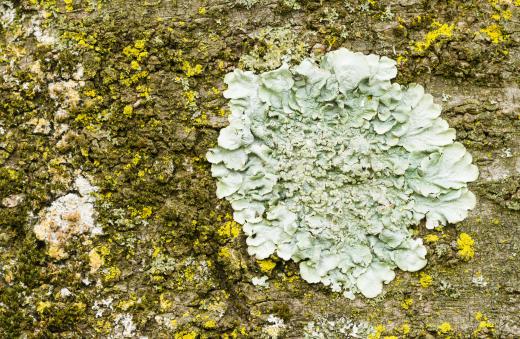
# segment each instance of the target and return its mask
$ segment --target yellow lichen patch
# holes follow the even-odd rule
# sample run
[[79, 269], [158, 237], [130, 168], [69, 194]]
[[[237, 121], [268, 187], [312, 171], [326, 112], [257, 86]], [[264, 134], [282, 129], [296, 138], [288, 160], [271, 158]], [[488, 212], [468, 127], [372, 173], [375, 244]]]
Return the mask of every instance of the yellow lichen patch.
[[403, 335], [405, 335], [409, 334], [411, 330], [411, 326], [409, 324], [405, 323], [404, 325], [403, 323], [400, 329]]
[[217, 327], [217, 324], [215, 320], [209, 320], [205, 322], [204, 321], [203, 327], [206, 329], [213, 329]]
[[143, 207], [142, 211], [140, 216], [141, 216], [142, 219], [146, 219], [150, 217], [152, 214], [152, 208], [150, 207]]
[[133, 111], [133, 107], [130, 105], [126, 105], [123, 110], [124, 115], [128, 117], [132, 116]]
[[111, 266], [108, 270], [106, 274], [104, 275], [103, 280], [106, 282], [114, 281], [119, 279], [120, 278], [122, 273], [120, 269], [116, 266]]
[[159, 298], [160, 311], [165, 312], [172, 310], [173, 306], [173, 302], [167, 298], [164, 294], [161, 294]]
[[47, 309], [51, 307], [51, 302], [47, 301], [41, 301], [37, 303], [36, 311], [40, 314], [41, 314]]
[[118, 303], [117, 307], [123, 311], [126, 311], [135, 305], [137, 301], [137, 297], [134, 295], [128, 300], [122, 300]]
[[206, 14], [206, 8], [204, 7], [199, 7], [198, 12], [201, 16], [202, 15]]
[[73, 11], [74, 7], [73, 9], [73, 0], [64, 0], [64, 2], [66, 6], [66, 11], [70, 12]]
[[221, 247], [218, 253], [219, 257], [224, 258], [230, 258], [231, 256], [230, 249], [227, 247]]
[[374, 329], [374, 332], [368, 335], [367, 339], [380, 339], [382, 334], [386, 329], [384, 325], [380, 324], [381, 325], [377, 325]]
[[406, 56], [402, 55], [398, 55], [397, 59], [396, 61], [398, 65], [402, 65], [406, 63], [408, 60]]
[[416, 42], [413, 47], [413, 50], [418, 53], [421, 53], [425, 51], [435, 42], [441, 38], [450, 38], [453, 34], [454, 24], [450, 25], [446, 24], [447, 23], [442, 24], [438, 21], [434, 21], [431, 25], [432, 31], [428, 32], [422, 41]]
[[407, 310], [411, 307], [413, 303], [413, 299], [411, 298], [406, 298], [408, 299], [404, 299], [402, 303], [401, 301], [401, 307], [406, 310]]
[[491, 41], [492, 43], [497, 44], [505, 41], [505, 37], [502, 32], [502, 30], [500, 26], [496, 24], [492, 24], [482, 29], [481, 28], [480, 32], [485, 34]]
[[261, 271], [265, 273], [269, 273], [275, 268], [276, 264], [276, 263], [271, 260], [267, 259], [265, 260], [257, 260], [257, 263]]
[[186, 100], [185, 102], [185, 106], [188, 107], [196, 107], [196, 99], [198, 96], [198, 92], [191, 90], [189, 90], [183, 93]]
[[462, 259], [467, 261], [473, 258], [475, 253], [474, 250], [473, 245], [474, 247], [474, 241], [471, 237], [471, 236], [466, 233], [461, 233], [458, 238], [457, 240], [458, 254]]
[[440, 334], [447, 334], [451, 332], [452, 331], [452, 327], [450, 323], [448, 322], [444, 322], [437, 327], [437, 332]]
[[197, 338], [198, 335], [197, 332], [193, 331], [190, 332], [186, 331], [182, 331], [184, 332], [175, 333], [174, 338], [177, 339], [193, 339]]
[[426, 243], [434, 243], [438, 241], [440, 237], [435, 234], [429, 234], [425, 236], [424, 239]]
[[489, 321], [487, 317], [480, 312], [475, 313], [475, 319], [480, 322], [477, 328], [473, 333], [474, 336], [478, 336], [478, 334], [492, 332], [490, 333], [494, 333], [494, 329], [495, 325]]
[[185, 73], [186, 76], [188, 77], [192, 77], [198, 75], [202, 73], [202, 66], [199, 64], [192, 66], [188, 61], [184, 61], [181, 68]]
[[218, 235], [227, 238], [237, 238], [240, 232], [240, 224], [232, 220], [228, 221], [221, 226], [217, 231]]
[[433, 278], [429, 275], [423, 272], [420, 273], [419, 283], [423, 288], [427, 288], [428, 287], [432, 284], [433, 280]]

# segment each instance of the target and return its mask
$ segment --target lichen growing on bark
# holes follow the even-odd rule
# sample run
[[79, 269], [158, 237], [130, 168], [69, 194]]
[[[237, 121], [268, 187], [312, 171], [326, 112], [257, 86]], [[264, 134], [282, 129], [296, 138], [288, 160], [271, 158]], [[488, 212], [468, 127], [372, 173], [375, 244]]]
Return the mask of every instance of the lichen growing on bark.
[[420, 85], [401, 86], [391, 81], [397, 73], [394, 61], [386, 57], [356, 53], [343, 49], [326, 53], [319, 65], [309, 58], [291, 69], [286, 63], [276, 70], [257, 75], [237, 70], [227, 75], [225, 81], [229, 86], [223, 95], [230, 100], [230, 125], [221, 130], [217, 147], [207, 152], [207, 158], [212, 164], [212, 175], [218, 179], [216, 196], [229, 200], [234, 210], [234, 219], [242, 225], [247, 236], [248, 252], [262, 260], [274, 253], [283, 259], [298, 262], [303, 279], [312, 283], [321, 282], [351, 299], [357, 291], [368, 297], [374, 297], [381, 293], [383, 284], [393, 280], [395, 266], [407, 271], [416, 271], [424, 267], [426, 250], [421, 240], [413, 239], [408, 228], [426, 217], [426, 227], [431, 229], [440, 225], [462, 221], [475, 205], [475, 196], [467, 190], [467, 182], [477, 179], [478, 171], [462, 144], [453, 142], [456, 132], [439, 116], [441, 109]]

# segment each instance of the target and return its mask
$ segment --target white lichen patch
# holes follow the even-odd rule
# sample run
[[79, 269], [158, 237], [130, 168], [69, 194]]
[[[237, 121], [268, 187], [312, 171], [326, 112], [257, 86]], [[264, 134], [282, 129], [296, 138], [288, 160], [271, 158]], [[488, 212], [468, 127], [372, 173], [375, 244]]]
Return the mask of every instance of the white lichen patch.
[[262, 328], [262, 331], [270, 337], [268, 338], [277, 338], [281, 336], [285, 330], [286, 329], [286, 325], [284, 322], [284, 320], [272, 314], [270, 314], [267, 319], [268, 325], [267, 325]]
[[373, 327], [369, 324], [365, 322], [356, 322], [350, 319], [343, 317], [336, 319], [328, 319], [324, 317], [318, 317], [317, 319], [306, 324], [303, 337], [306, 339], [317, 339], [340, 338], [366, 338], [375, 332]]
[[284, 259], [298, 261], [302, 278], [311, 283], [321, 282], [351, 299], [356, 291], [373, 298], [382, 292], [383, 284], [394, 280], [396, 267], [408, 271], [418, 271], [426, 265], [426, 251], [421, 239], [414, 239], [409, 228], [425, 218], [427, 228], [461, 221], [475, 205], [475, 197], [467, 188], [467, 182], [477, 179], [478, 171], [463, 145], [454, 141], [456, 132], [440, 117], [441, 109], [419, 84], [404, 86], [390, 82], [397, 75], [396, 62], [388, 58], [351, 52], [343, 48], [326, 54], [319, 65], [311, 58], [292, 68], [285, 64], [276, 70], [259, 74], [237, 70], [225, 77], [228, 88], [223, 95], [230, 100], [229, 126], [221, 130], [216, 148], [209, 150], [206, 157], [212, 164], [212, 175], [217, 178], [217, 197], [229, 199], [234, 210], [234, 219], [242, 225], [247, 238], [248, 252], [261, 260], [275, 254]]
[[268, 277], [264, 275], [265, 276], [257, 277], [253, 277], [252, 280], [252, 284], [256, 286], [263, 287], [268, 287], [268, 282], [267, 284]]
[[108, 338], [133, 338], [138, 337], [136, 334], [136, 326], [133, 321], [133, 316], [130, 314], [118, 314], [114, 321], [114, 327], [111, 334]]
[[2, 3], [0, 3], [0, 27], [7, 28], [12, 24], [16, 17], [16, 11], [13, 5], [10, 1], [2, 1]]
[[45, 209], [40, 215], [40, 222], [34, 226], [34, 232], [37, 238], [44, 241], [48, 244], [48, 254], [55, 259], [62, 259], [68, 256], [64, 249], [65, 245], [70, 238], [77, 235], [88, 233], [95, 235], [103, 233], [101, 228], [95, 224], [94, 217], [94, 198], [91, 194], [97, 189], [90, 184], [88, 180], [81, 176], [77, 176], [74, 185], [77, 193], [70, 193], [63, 196], [54, 201], [49, 208]]

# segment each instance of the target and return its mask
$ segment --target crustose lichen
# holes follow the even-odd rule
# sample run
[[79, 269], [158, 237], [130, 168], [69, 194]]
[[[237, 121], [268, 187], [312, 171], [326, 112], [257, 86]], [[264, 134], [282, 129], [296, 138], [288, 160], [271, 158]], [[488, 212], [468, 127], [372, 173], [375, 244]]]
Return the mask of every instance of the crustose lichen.
[[394, 280], [396, 267], [408, 271], [418, 271], [426, 265], [426, 251], [421, 239], [414, 239], [408, 227], [417, 224], [425, 217], [428, 228], [461, 221], [475, 204], [475, 197], [467, 188], [467, 182], [477, 179], [478, 171], [463, 145], [454, 141], [455, 133], [440, 116], [441, 109], [419, 84], [403, 86], [390, 82], [396, 75], [395, 61], [385, 57], [355, 53], [344, 48], [326, 54], [319, 64], [308, 58], [293, 68], [285, 64], [277, 70], [258, 74], [236, 70], [225, 77], [228, 88], [223, 94], [230, 100], [229, 126], [221, 130], [217, 147], [208, 151], [207, 158], [212, 164], [212, 175], [217, 178], [217, 197], [229, 199], [234, 210], [234, 219], [243, 226], [250, 254], [262, 260], [275, 253], [282, 259], [298, 261], [302, 278], [311, 283], [320, 282], [352, 299], [357, 291], [370, 298], [382, 293], [383, 284]]

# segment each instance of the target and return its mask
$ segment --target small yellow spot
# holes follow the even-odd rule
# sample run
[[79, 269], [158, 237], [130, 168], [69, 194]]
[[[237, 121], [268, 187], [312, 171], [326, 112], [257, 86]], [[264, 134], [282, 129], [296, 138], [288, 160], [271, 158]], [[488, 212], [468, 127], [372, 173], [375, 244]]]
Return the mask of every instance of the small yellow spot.
[[51, 302], [47, 301], [41, 301], [39, 302], [38, 303], [36, 309], [38, 313], [42, 314], [45, 310], [51, 307]]
[[209, 320], [207, 321], [203, 324], [203, 327], [206, 329], [213, 329], [217, 327], [216, 321], [214, 320]]
[[122, 272], [121, 271], [118, 267], [114, 266], [111, 266], [108, 271], [104, 276], [104, 281], [107, 282], [118, 280], [121, 276]]
[[405, 323], [401, 327], [401, 332], [405, 335], [409, 334], [411, 329], [410, 325]]
[[181, 68], [185, 73], [187, 77], [192, 77], [198, 75], [202, 73], [202, 66], [199, 64], [194, 65], [196, 66], [191, 66], [191, 65], [188, 61], [184, 61], [182, 66]]
[[97, 93], [95, 89], [92, 89], [85, 91], [84, 94], [89, 97], [94, 97], [98, 94]]
[[431, 276], [423, 272], [421, 272], [419, 282], [422, 287], [425, 288], [429, 287], [432, 284], [433, 280]]
[[381, 325], [377, 325], [374, 329], [376, 331], [368, 335], [367, 339], [377, 339], [381, 338], [381, 335], [386, 329], [384, 325], [380, 324]]
[[494, 333], [494, 329], [495, 325], [489, 321], [487, 317], [480, 312], [475, 313], [475, 319], [480, 322], [477, 328], [473, 333], [474, 336], [478, 336], [479, 333], [485, 332], [489, 332]]
[[219, 249], [218, 255], [223, 258], [227, 258], [231, 257], [230, 249], [227, 247], [223, 247]]
[[228, 221], [221, 226], [218, 230], [217, 232], [220, 236], [228, 238], [237, 238], [240, 232], [240, 225], [236, 222], [232, 220]]
[[462, 259], [467, 261], [473, 258], [475, 253], [474, 250], [473, 245], [474, 247], [474, 241], [471, 237], [471, 236], [466, 233], [461, 233], [458, 238], [457, 241], [458, 250], [458, 254]]
[[139, 64], [136, 60], [132, 60], [131, 63], [131, 68], [135, 70], [139, 70], [140, 69], [140, 65]]
[[164, 294], [161, 294], [159, 298], [159, 302], [161, 311], [164, 312], [171, 310], [173, 306], [173, 302], [166, 297], [165, 296]]
[[206, 14], [206, 8], [204, 7], [199, 7], [198, 12], [201, 16], [202, 15]]
[[64, 0], [64, 2], [66, 6], [66, 11], [70, 12], [73, 11], [73, 0]]
[[123, 113], [127, 116], [131, 116], [133, 112], [133, 106], [129, 105], [126, 105], [123, 110]]
[[196, 332], [192, 331], [191, 332], [183, 331], [184, 332], [175, 333], [174, 338], [177, 339], [196, 339], [198, 335]]
[[451, 323], [445, 322], [438, 326], [438, 333], [441, 334], [446, 334], [452, 331]]
[[406, 63], [408, 59], [403, 55], [399, 55], [397, 58], [397, 63], [398, 65], [402, 65]]
[[271, 260], [267, 259], [265, 260], [257, 260], [257, 263], [261, 271], [267, 273], [271, 272], [275, 267], [276, 265], [276, 263]]
[[505, 38], [499, 25], [495, 24], [491, 24], [491, 25], [480, 30], [480, 32], [486, 34], [493, 44], [497, 44], [505, 41]]
[[137, 40], [134, 42], [134, 46], [135, 48], [140, 50], [144, 48], [145, 46], [146, 41], [144, 40]]
[[426, 51], [433, 43], [441, 38], [450, 38], [453, 34], [454, 24], [450, 25], [446, 24], [442, 24], [437, 21], [433, 21], [430, 27], [435, 29], [427, 33], [423, 40], [415, 43], [414, 47], [414, 51], [420, 53]]
[[142, 219], [146, 219], [151, 216], [152, 212], [152, 209], [149, 207], [144, 207], [142, 210], [141, 217]]
[[407, 310], [411, 307], [413, 303], [413, 299], [412, 298], [408, 298], [406, 299], [401, 303], [401, 307], [406, 310]]
[[429, 234], [427, 235], [426, 235], [424, 239], [426, 243], [434, 243], [438, 241], [439, 239], [439, 237], [435, 234]]

